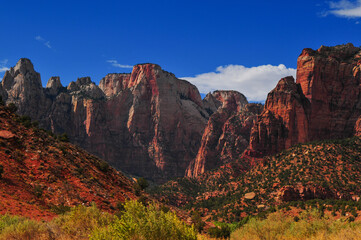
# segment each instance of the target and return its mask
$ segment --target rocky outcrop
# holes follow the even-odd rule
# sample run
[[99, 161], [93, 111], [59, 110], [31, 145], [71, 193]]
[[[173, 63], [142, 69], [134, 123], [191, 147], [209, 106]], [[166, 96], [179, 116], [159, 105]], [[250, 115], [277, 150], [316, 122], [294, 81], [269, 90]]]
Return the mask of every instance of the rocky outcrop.
[[49, 106], [50, 102], [46, 100], [41, 81], [40, 74], [34, 71], [33, 65], [29, 59], [22, 58], [18, 62], [15, 67], [10, 68], [5, 74], [1, 83], [3, 90], [7, 93], [3, 95], [3, 99], [8, 102], [14, 102], [18, 107], [19, 113], [30, 116], [34, 119], [40, 119], [48, 106]]
[[109, 74], [100, 81], [99, 86], [107, 97], [112, 97], [116, 95], [127, 88], [128, 88], [128, 84], [131, 76], [131, 74], [123, 73], [125, 74], [119, 74], [115, 73], [113, 74]]
[[355, 127], [355, 135], [357, 136], [361, 136], [361, 115], [356, 122]]
[[361, 76], [360, 72], [361, 56], [361, 49], [353, 46], [352, 44], [347, 44], [334, 47], [329, 47], [321, 46], [318, 50], [306, 49], [302, 52], [298, 59], [297, 78], [297, 83], [299, 83], [305, 95], [311, 101], [311, 110], [309, 128], [309, 140], [333, 139], [337, 139], [349, 137], [354, 134], [354, 127], [357, 120], [361, 113]]
[[203, 134], [201, 146], [196, 157], [191, 163], [187, 169], [186, 176], [191, 177], [195, 177], [203, 173], [208, 170], [213, 169], [221, 165], [240, 158], [243, 151], [248, 147], [249, 141], [250, 131], [258, 114], [262, 111], [262, 105], [258, 104], [249, 104], [243, 95], [234, 91], [216, 91], [212, 94], [208, 94], [204, 100], [205, 104], [204, 105], [208, 112], [214, 111], [215, 108], [219, 108], [216, 111], [210, 118]]
[[277, 193], [277, 199], [283, 202], [298, 201], [302, 200], [305, 201], [315, 199], [343, 199], [348, 200], [352, 197], [346, 194], [341, 194], [330, 189], [314, 185], [307, 185], [305, 186], [301, 184], [298, 184], [294, 186], [285, 186], [279, 189]]
[[297, 143], [302, 143], [308, 141], [308, 128], [310, 105], [308, 99], [303, 94], [299, 85], [295, 83], [293, 77], [287, 77], [280, 80], [275, 88], [269, 93], [266, 101], [264, 110], [258, 118], [257, 122], [254, 126], [251, 133], [250, 150], [258, 152], [263, 155], [276, 153]]
[[32, 119], [40, 121], [40, 126], [52, 130], [56, 133], [67, 133], [71, 141], [106, 160], [117, 168], [129, 173], [142, 176], [158, 182], [163, 182], [171, 177], [183, 176], [186, 168], [197, 153], [203, 131], [210, 115], [204, 110], [200, 94], [195, 86], [186, 81], [177, 79], [173, 74], [164, 71], [156, 64], [142, 64], [134, 66], [132, 74], [110, 74], [101, 80], [99, 87], [93, 83], [89, 77], [81, 78], [64, 88], [57, 77], [50, 78], [44, 90], [41, 85], [40, 75], [34, 71], [33, 66], [29, 59], [21, 59], [15, 67], [7, 71], [1, 84], [7, 95], [3, 97], [9, 102], [13, 102], [17, 105], [19, 114], [29, 115]]
[[317, 140], [346, 138], [358, 133], [359, 129], [357, 122], [361, 114], [361, 77], [360, 73], [361, 55], [361, 49], [349, 44], [332, 47], [322, 47], [317, 50], [304, 49], [298, 59], [297, 76], [296, 84], [292, 78], [281, 79], [276, 88], [270, 92], [266, 100], [265, 109], [252, 130], [249, 150], [263, 155], [272, 154], [290, 147], [294, 144]]

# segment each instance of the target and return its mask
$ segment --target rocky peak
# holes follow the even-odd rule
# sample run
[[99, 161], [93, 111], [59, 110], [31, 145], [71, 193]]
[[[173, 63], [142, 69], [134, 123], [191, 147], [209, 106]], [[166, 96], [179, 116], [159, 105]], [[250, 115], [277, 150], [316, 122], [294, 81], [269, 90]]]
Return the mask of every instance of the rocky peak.
[[[266, 154], [272, 154], [298, 143], [317, 140], [347, 138], [360, 132], [360, 122], [359, 117], [361, 113], [361, 73], [360, 69], [361, 57], [361, 49], [350, 44], [331, 47], [321, 46], [318, 50], [304, 49], [298, 59], [297, 64], [297, 82], [291, 77], [281, 79], [277, 85], [268, 95], [264, 111], [253, 128], [251, 135], [250, 149]], [[272, 141], [272, 145], [267, 144]]]
[[35, 71], [33, 65], [29, 59], [25, 58], [21, 58], [17, 63], [15, 67], [10, 68], [10, 70], [6, 71], [2, 83], [3, 88], [7, 90], [11, 89], [14, 85], [18, 86], [14, 88], [22, 87], [41, 88], [42, 88], [41, 77], [40, 79], [40, 74]]
[[311, 104], [310, 129], [309, 141], [333, 138], [343, 138], [353, 136], [355, 124], [361, 112], [360, 102], [361, 84], [360, 64], [361, 56], [361, 48], [354, 47], [352, 44], [346, 44], [333, 47], [326, 47], [322, 46], [311, 54], [304, 54], [305, 50], [299, 57], [297, 63], [297, 83], [299, 83], [305, 96], [310, 100]]
[[264, 154], [272, 154], [289, 147], [297, 143], [302, 143], [308, 140], [309, 121], [310, 109], [310, 104], [308, 100], [303, 94], [300, 85], [295, 83], [294, 79], [291, 75], [290, 77], [282, 78], [274, 89], [268, 94], [264, 110], [253, 128], [251, 133], [250, 148], [252, 151]]
[[236, 91], [217, 90], [212, 93], [208, 93], [202, 102], [207, 112], [211, 114], [215, 112], [221, 107], [225, 109], [227, 108], [231, 108], [237, 111], [238, 111], [244, 107], [248, 102], [245, 96], [242, 94]]
[[29, 59], [25, 58], [21, 58], [17, 63], [15, 67], [14, 68], [14, 73], [16, 74], [20, 73], [24, 75], [26, 75], [26, 73], [31, 72], [31, 73], [35, 72], [34, 69], [34, 67], [32, 63]]
[[51, 77], [48, 81], [46, 87], [47, 90], [50, 95], [56, 95], [60, 92], [58, 91], [63, 88], [62, 83], [61, 85], [60, 77], [56, 76], [57, 77]]
[[82, 86], [91, 84], [92, 82], [90, 77], [82, 77], [77, 79], [76, 84], [80, 87]]
[[[248, 147], [250, 138], [250, 132], [257, 118], [257, 115], [261, 113], [263, 106], [260, 104], [246, 104], [242, 109], [238, 110], [235, 108], [236, 104], [227, 104], [218, 108], [216, 112], [210, 116], [208, 123], [203, 134], [201, 144], [196, 157], [189, 165], [186, 172], [186, 177], [196, 177], [208, 170], [213, 169], [223, 164], [236, 161], [241, 157], [244, 150]], [[234, 97], [229, 97], [227, 101], [235, 103], [234, 101]], [[213, 96], [209, 96], [209, 99], [216, 98]]]
[[99, 84], [99, 87], [104, 93], [107, 97], [112, 97], [116, 95], [127, 87], [130, 79], [131, 74], [129, 73], [111, 73], [113, 74], [108, 74], [103, 78], [101, 80]]

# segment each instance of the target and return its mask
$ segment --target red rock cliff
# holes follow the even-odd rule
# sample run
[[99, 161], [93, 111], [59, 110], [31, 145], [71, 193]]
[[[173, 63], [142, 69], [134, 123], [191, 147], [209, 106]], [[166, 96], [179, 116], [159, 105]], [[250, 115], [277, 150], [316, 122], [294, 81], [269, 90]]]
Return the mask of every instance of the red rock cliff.
[[210, 118], [203, 134], [201, 146], [196, 157], [191, 163], [187, 169], [186, 176], [191, 177], [195, 177], [203, 173], [208, 170], [213, 169], [221, 165], [237, 159], [241, 156], [242, 152], [246, 149], [249, 143], [250, 130], [253, 125], [257, 115], [261, 112], [262, 105], [258, 104], [249, 104], [243, 95], [234, 91], [216, 91], [212, 94], [208, 94], [204, 100], [207, 111], [218, 109]]
[[40, 122], [42, 127], [51, 129], [57, 133], [67, 133], [72, 141], [106, 160], [119, 169], [129, 173], [142, 176], [159, 182], [163, 182], [172, 177], [183, 176], [190, 161], [196, 156], [203, 131], [208, 119], [209, 115], [203, 108], [203, 104], [199, 92], [195, 86], [186, 81], [177, 79], [173, 74], [164, 71], [156, 64], [142, 64], [134, 66], [132, 74], [110, 74], [101, 80], [98, 88], [88, 77], [79, 79], [75, 82], [71, 82], [67, 88], [62, 87], [59, 78], [55, 77], [50, 79], [45, 90], [41, 86], [40, 75], [34, 71], [33, 66], [29, 60], [23, 58], [16, 66], [6, 73], [2, 82], [2, 86], [5, 90], [7, 102], [15, 102], [19, 107], [19, 113], [28, 115]]
[[265, 108], [251, 132], [250, 150], [263, 155], [276, 153], [295, 144], [308, 141], [349, 137], [360, 132], [359, 119], [361, 112], [361, 98], [360, 89], [361, 77], [360, 73], [361, 55], [361, 49], [350, 44], [331, 47], [322, 47], [317, 50], [304, 49], [298, 59], [296, 85], [292, 78], [281, 79], [276, 88], [270, 92], [267, 98]]
[[361, 49], [353, 46], [352, 44], [347, 44], [334, 47], [321, 47], [317, 50], [305, 49], [298, 58], [297, 81], [301, 86], [304, 93], [311, 103], [310, 128], [309, 140], [330, 139], [351, 137], [354, 133], [354, 126], [361, 112], [360, 100], [361, 100], [360, 92], [361, 74], [360, 76], [361, 53]]

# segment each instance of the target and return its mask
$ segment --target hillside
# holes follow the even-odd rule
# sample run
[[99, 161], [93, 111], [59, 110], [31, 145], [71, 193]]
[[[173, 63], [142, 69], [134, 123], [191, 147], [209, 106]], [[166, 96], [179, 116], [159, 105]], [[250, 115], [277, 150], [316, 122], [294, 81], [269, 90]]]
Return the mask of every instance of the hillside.
[[126, 200], [135, 198], [132, 182], [122, 174], [111, 167], [107, 163], [82, 149], [67, 142], [67, 138], [64, 134], [58, 138], [37, 127], [37, 122], [31, 122], [29, 117], [21, 117], [13, 113], [15, 109], [13, 104], [8, 107], [0, 106], [0, 168], [1, 172], [0, 187], [0, 214], [15, 214], [30, 217], [36, 219], [49, 219], [72, 206], [83, 205], [89, 206], [93, 201], [101, 209], [111, 212], [115, 210], [117, 204]]
[[[315, 199], [344, 200], [359, 200], [361, 195], [361, 140], [358, 136], [349, 139], [339, 140], [331, 140], [297, 145], [276, 155], [260, 159], [257, 164], [252, 165], [249, 171], [241, 171], [243, 165], [241, 162], [225, 165], [216, 170], [208, 172], [196, 178], [184, 178], [169, 182], [158, 189], [154, 189], [153, 193], [161, 199], [189, 210], [196, 209], [200, 211], [210, 220], [237, 221], [250, 214], [257, 214], [266, 210], [295, 201], [306, 201]], [[358, 201], [353, 203], [357, 205]]]

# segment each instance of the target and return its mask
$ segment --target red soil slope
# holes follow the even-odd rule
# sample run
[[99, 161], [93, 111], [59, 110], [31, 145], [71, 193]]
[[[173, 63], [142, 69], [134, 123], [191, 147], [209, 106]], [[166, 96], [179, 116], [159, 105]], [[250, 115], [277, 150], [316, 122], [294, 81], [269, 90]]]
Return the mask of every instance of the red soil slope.
[[6, 213], [26, 216], [35, 219], [49, 219], [55, 216], [54, 209], [64, 206], [75, 206], [80, 204], [89, 205], [94, 201], [101, 209], [112, 212], [115, 208], [117, 203], [128, 198], [135, 198], [132, 187], [132, 182], [123, 175], [110, 167], [102, 160], [71, 144], [59, 141], [44, 131], [31, 126], [19, 117], [9, 111], [6, 107], [0, 106], [0, 163], [3, 167], [2, 177], [0, 181], [0, 214]]

